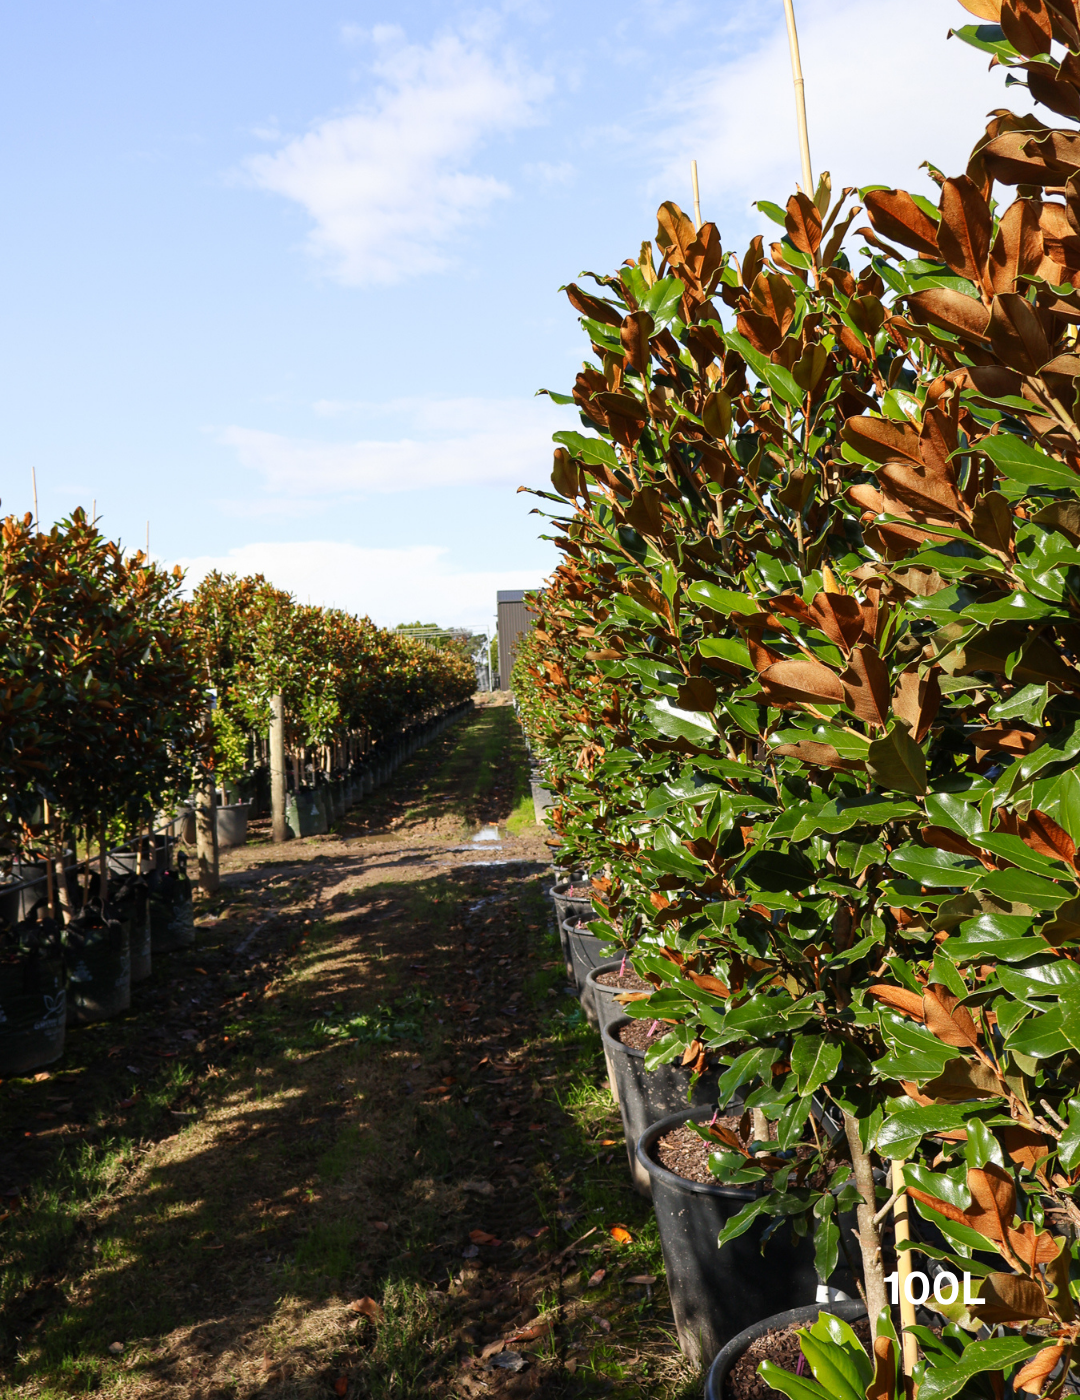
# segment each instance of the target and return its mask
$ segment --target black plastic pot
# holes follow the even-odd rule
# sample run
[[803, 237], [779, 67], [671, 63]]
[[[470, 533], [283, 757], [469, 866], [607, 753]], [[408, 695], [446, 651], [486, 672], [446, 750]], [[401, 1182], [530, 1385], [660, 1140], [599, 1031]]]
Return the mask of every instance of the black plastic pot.
[[569, 899], [565, 893], [568, 889], [588, 882], [584, 878], [576, 881], [565, 880], [555, 885], [550, 893], [555, 908], [556, 920], [564, 955], [567, 977], [572, 981], [574, 977], [574, 969], [564, 926], [567, 920], [573, 921], [591, 919], [595, 914], [590, 900]]
[[[677, 1064], [662, 1065], [647, 1073], [644, 1066], [645, 1053], [625, 1045], [617, 1038], [620, 1027], [632, 1019], [620, 1014], [603, 1029], [602, 1038], [610, 1074], [614, 1077], [623, 1124], [631, 1176], [636, 1190], [646, 1198], [652, 1194], [650, 1174], [639, 1162], [636, 1150], [638, 1139], [651, 1125], [686, 1107], [691, 1080], [690, 1071]], [[716, 1106], [719, 1071], [714, 1069], [701, 1074], [693, 1090], [692, 1104], [709, 1108], [709, 1115]]]
[[562, 933], [562, 940], [569, 955], [569, 965], [572, 972], [571, 982], [578, 989], [582, 1008], [591, 1025], [599, 1026], [598, 1017], [591, 991], [587, 983], [589, 973], [610, 957], [612, 944], [598, 937], [587, 930], [577, 928], [578, 917], [572, 915], [565, 923]]
[[29, 1074], [59, 1059], [64, 1049], [66, 1021], [65, 971], [63, 958], [57, 945], [56, 951], [24, 952], [0, 964], [0, 1078]]
[[[603, 985], [596, 980], [603, 973], [619, 970], [623, 962], [623, 955], [605, 959], [590, 970], [586, 982], [591, 993], [593, 1004], [596, 1010], [598, 1026], [601, 1031], [611, 1021], [626, 1014], [622, 1004], [616, 1000], [616, 996], [621, 994], [618, 987]], [[627, 968], [630, 962], [627, 957]]]
[[768, 1332], [794, 1326], [811, 1326], [823, 1311], [850, 1323], [866, 1317], [866, 1306], [858, 1299], [825, 1303], [816, 1303], [791, 1309], [763, 1319], [746, 1328], [730, 1340], [715, 1357], [706, 1379], [705, 1400], [724, 1400], [724, 1383], [731, 1368], [750, 1345]]
[[130, 953], [130, 979], [133, 984], [147, 979], [151, 974], [151, 962], [152, 942], [148, 889], [146, 880], [136, 874], [110, 882], [109, 895], [118, 917], [128, 930]]
[[776, 1313], [814, 1304], [818, 1289], [812, 1241], [806, 1236], [793, 1243], [790, 1229], [775, 1230], [762, 1254], [761, 1240], [772, 1219], [760, 1216], [745, 1233], [718, 1250], [716, 1239], [722, 1226], [757, 1194], [751, 1189], [691, 1181], [669, 1172], [651, 1158], [656, 1140], [689, 1119], [707, 1120], [715, 1110], [710, 1106], [685, 1108], [653, 1123], [637, 1142], [637, 1161], [651, 1181], [652, 1195], [680, 1348], [688, 1358], [701, 1365], [745, 1329]]
[[86, 910], [65, 929], [65, 959], [68, 971], [67, 1017], [70, 1024], [83, 1024], [110, 1018], [129, 1009], [131, 998], [131, 974], [129, 930], [107, 903], [104, 915], [95, 910]]
[[191, 885], [186, 876], [178, 872], [167, 871], [151, 883], [149, 900], [152, 954], [157, 955], [194, 944], [195, 936]]

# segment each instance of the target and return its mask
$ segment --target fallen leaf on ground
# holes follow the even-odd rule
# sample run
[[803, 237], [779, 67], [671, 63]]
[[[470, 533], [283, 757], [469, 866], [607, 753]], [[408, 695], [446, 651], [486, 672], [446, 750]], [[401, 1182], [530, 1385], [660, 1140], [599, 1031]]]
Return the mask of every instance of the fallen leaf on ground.
[[504, 1351], [491, 1358], [490, 1365], [513, 1372], [519, 1372], [527, 1366], [527, 1360], [515, 1351]]
[[534, 1323], [504, 1339], [507, 1346], [517, 1343], [536, 1340], [548, 1335], [552, 1329], [552, 1324], [549, 1320], [539, 1319]]
[[505, 1345], [504, 1340], [500, 1339], [489, 1343], [482, 1350], [480, 1359], [483, 1361], [496, 1354], [502, 1351]]
[[606, 1333], [611, 1332], [611, 1324], [609, 1320], [594, 1313], [592, 1316], [597, 1325]]
[[597, 1287], [603, 1280], [606, 1276], [606, 1269], [599, 1267], [591, 1276], [588, 1281], [587, 1286], [591, 1288]]
[[137, 1101], [137, 1096], [132, 1096], [131, 1098], [125, 1099], [118, 1102], [118, 1108], [124, 1109], [128, 1109], [134, 1106]]
[[374, 1229], [384, 1232], [388, 1231], [390, 1227], [388, 1223], [383, 1221], [372, 1221], [371, 1224]]
[[549, 1230], [548, 1226], [526, 1229], [523, 1233], [533, 1239], [537, 1239]]
[[348, 1382], [347, 1378], [343, 1376], [339, 1376], [334, 1383], [334, 1388], [336, 1395], [344, 1397], [348, 1389]]
[[617, 1145], [616, 1139], [602, 1139], [598, 1145], [601, 1147], [607, 1147]]
[[124, 1343], [117, 1341], [109, 1344], [108, 1348], [109, 1352], [115, 1355], [121, 1354], [124, 1350]]
[[628, 1243], [632, 1242], [632, 1235], [623, 1224], [617, 1224], [611, 1227], [609, 1233], [618, 1243]]
[[640, 1285], [651, 1285], [657, 1282], [656, 1276], [648, 1274], [642, 1274], [629, 1277], [626, 1281], [631, 1284]]
[[498, 1246], [502, 1243], [501, 1239], [487, 1232], [480, 1229], [472, 1229], [469, 1235], [471, 1241], [478, 1245]]
[[383, 1309], [379, 1303], [369, 1296], [348, 1303], [348, 1311], [362, 1315], [375, 1322], [382, 1320], [384, 1315]]

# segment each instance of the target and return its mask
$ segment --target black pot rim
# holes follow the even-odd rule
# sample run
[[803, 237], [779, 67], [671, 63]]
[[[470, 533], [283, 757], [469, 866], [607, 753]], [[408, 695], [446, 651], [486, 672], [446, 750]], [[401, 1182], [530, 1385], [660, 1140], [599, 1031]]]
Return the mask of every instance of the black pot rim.
[[671, 1189], [681, 1191], [687, 1194], [703, 1195], [748, 1201], [756, 1199], [758, 1192], [750, 1187], [738, 1187], [692, 1181], [670, 1171], [650, 1157], [649, 1150], [659, 1137], [670, 1130], [693, 1118], [697, 1120], [710, 1117], [714, 1110], [708, 1105], [696, 1105], [678, 1111], [649, 1126], [637, 1141], [635, 1154], [638, 1162], [650, 1175]]
[[553, 897], [567, 898], [570, 903], [586, 905], [590, 907], [592, 903], [591, 898], [581, 898], [575, 897], [571, 899], [565, 895], [564, 890], [572, 888], [574, 883], [572, 880], [566, 880], [555, 884], [549, 894]]
[[715, 1357], [707, 1374], [704, 1400], [723, 1400], [723, 1384], [731, 1367], [737, 1359], [751, 1344], [770, 1330], [777, 1330], [803, 1323], [814, 1323], [822, 1311], [828, 1311], [850, 1323], [866, 1317], [866, 1306], [858, 1299], [833, 1302], [814, 1303], [773, 1315], [753, 1324], [732, 1338]]
[[622, 965], [623, 955], [621, 955], [603, 961], [591, 969], [587, 975], [586, 982], [592, 984], [594, 992], [613, 997], [621, 994], [614, 988], [601, 984], [596, 980], [598, 975], [615, 969]]

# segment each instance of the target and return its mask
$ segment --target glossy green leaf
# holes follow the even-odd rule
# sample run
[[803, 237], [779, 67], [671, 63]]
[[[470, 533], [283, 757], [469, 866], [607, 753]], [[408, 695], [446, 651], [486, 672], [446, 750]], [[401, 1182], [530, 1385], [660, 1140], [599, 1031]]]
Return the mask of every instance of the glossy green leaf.
[[1023, 439], [1011, 433], [1003, 433], [980, 439], [974, 449], [989, 458], [1003, 475], [1030, 489], [1057, 490], [1063, 489], [1080, 490], [1080, 477], [1066, 466]]
[[867, 766], [871, 776], [887, 790], [917, 794], [923, 794], [927, 788], [926, 764], [924, 753], [905, 727], [897, 724], [886, 735], [870, 743], [867, 758]]
[[841, 1046], [820, 1036], [800, 1036], [794, 1042], [791, 1052], [791, 1066], [802, 1095], [811, 1095], [834, 1076], [839, 1066], [842, 1054]]
[[1029, 871], [1013, 869], [982, 873], [974, 882], [971, 888], [985, 890], [1003, 900], [1012, 903], [1022, 903], [1034, 909], [1049, 911], [1057, 908], [1067, 900], [1076, 897], [1078, 892], [1075, 885], [1055, 883]]
[[960, 1360], [951, 1366], [937, 1366], [928, 1370], [919, 1389], [919, 1400], [950, 1400], [962, 1390], [973, 1377], [987, 1371], [1009, 1370], [1034, 1355], [1041, 1349], [1042, 1343], [1030, 1343], [1019, 1337], [1002, 1337], [973, 1342], [965, 1348]]

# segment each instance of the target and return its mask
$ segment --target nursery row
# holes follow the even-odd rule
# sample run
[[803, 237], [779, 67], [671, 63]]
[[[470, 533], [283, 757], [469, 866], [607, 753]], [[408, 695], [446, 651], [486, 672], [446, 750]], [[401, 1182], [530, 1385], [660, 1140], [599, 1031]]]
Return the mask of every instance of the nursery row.
[[[781, 226], [777, 242], [754, 239], [740, 261], [671, 203], [661, 206], [656, 243], [590, 289], [567, 287], [591, 346], [570, 396], [586, 431], [557, 433], [551, 515], [564, 560], [533, 605], [538, 624], [519, 650], [514, 683], [521, 717], [548, 790], [561, 867], [586, 900], [563, 930], [580, 979], [589, 948], [619, 960], [582, 989], [594, 1015], [611, 1017], [610, 985], [624, 1003], [603, 1034], [638, 1185], [654, 1194], [682, 1346], [706, 1361], [746, 1325], [800, 1303], [831, 1312], [788, 1353], [751, 1350], [740, 1394], [759, 1394], [760, 1376], [791, 1397], [840, 1396], [1060, 1394], [1075, 1382], [1080, 1223], [1080, 776], [1080, 152], [1075, 133], [997, 111], [959, 177], [933, 172], [939, 200], [873, 186], [832, 198], [830, 183], [761, 209]], [[1053, 45], [1080, 50], [1080, 11], [1064, 0], [980, 4], [986, 23], [959, 36], [994, 55], [1052, 112], [1080, 114], [1077, 68], [1049, 57]], [[860, 1341], [847, 1322], [868, 1313]]]
[[11, 516], [4, 521], [0, 543], [0, 650], [5, 662], [0, 692], [0, 867], [13, 860], [57, 859], [68, 847], [100, 850], [145, 831], [154, 812], [173, 809], [195, 792], [253, 782], [268, 760], [267, 733], [276, 705], [281, 716], [297, 832], [310, 824], [303, 791], [315, 781], [339, 784], [361, 764], [381, 766], [407, 731], [466, 699], [474, 688], [474, 667], [464, 648], [451, 642], [429, 645], [336, 610], [302, 605], [261, 578], [207, 577], [188, 600], [181, 599], [182, 574], [162, 570], [140, 553], [127, 554], [79, 512], [47, 533]]
[[[16, 862], [14, 881], [0, 890], [0, 1079], [27, 1074], [57, 1060], [63, 1054], [66, 1025], [99, 1021], [129, 1011], [132, 984], [151, 978], [153, 959], [196, 941], [192, 889], [180, 836], [194, 839], [184, 812], [168, 828], [105, 852], [105, 859], [76, 861], [72, 850], [46, 860]], [[393, 775], [400, 764], [467, 711], [469, 701], [406, 731], [366, 763], [358, 763], [340, 779], [301, 788], [290, 808], [298, 836], [320, 833]], [[241, 826], [231, 829], [229, 844], [242, 844], [248, 806], [215, 809], [219, 818], [241, 812]]]

